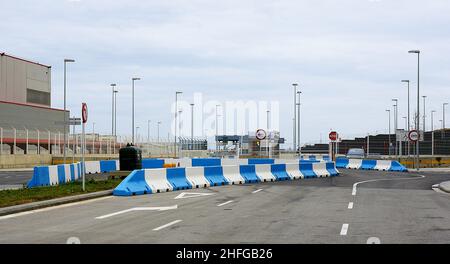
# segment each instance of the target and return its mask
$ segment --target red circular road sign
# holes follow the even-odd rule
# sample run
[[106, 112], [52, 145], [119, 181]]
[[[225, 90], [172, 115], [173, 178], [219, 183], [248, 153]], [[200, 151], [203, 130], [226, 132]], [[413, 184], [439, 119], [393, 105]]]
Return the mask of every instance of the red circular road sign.
[[337, 132], [333, 131], [331, 133], [330, 131], [329, 138], [331, 141], [336, 141], [338, 136]]
[[88, 115], [88, 108], [86, 103], [82, 103], [82, 119], [83, 123], [87, 123]]
[[420, 136], [420, 135], [417, 130], [413, 130], [409, 132], [408, 135], [409, 140], [415, 142], [419, 140]]

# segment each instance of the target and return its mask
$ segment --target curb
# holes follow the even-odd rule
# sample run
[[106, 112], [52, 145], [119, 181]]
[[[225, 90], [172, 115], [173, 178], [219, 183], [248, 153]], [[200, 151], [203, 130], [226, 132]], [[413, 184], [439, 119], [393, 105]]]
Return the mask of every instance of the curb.
[[2, 208], [0, 208], [0, 216], [2, 216], [17, 213], [34, 210], [49, 207], [81, 201], [98, 198], [112, 195], [113, 190], [107, 190], [103, 191], [85, 194], [67, 197], [65, 197], [44, 201], [35, 202], [31, 203], [13, 206]]
[[450, 193], [450, 181], [448, 181], [446, 182], [445, 182], [439, 184], [439, 188], [442, 192], [443, 191], [447, 193]]

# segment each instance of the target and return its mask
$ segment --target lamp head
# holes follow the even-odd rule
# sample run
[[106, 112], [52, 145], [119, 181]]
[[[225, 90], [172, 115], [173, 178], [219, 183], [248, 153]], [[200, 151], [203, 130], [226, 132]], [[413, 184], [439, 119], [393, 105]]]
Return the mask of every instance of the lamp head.
[[407, 52], [409, 53], [420, 54], [420, 50], [411, 50], [409, 51]]

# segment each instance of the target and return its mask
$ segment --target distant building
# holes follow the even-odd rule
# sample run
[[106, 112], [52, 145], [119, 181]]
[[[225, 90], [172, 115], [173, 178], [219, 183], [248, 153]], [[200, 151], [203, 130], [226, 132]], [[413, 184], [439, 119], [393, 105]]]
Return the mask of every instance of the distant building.
[[60, 148], [61, 138], [60, 134], [64, 134], [64, 114], [69, 120], [69, 111], [64, 112], [64, 110], [51, 108], [51, 66], [46, 65], [9, 55], [5, 53], [0, 53], [0, 143], [3, 151], [7, 148], [10, 153], [26, 153], [31, 150], [38, 154], [41, 147], [51, 152], [56, 145]]

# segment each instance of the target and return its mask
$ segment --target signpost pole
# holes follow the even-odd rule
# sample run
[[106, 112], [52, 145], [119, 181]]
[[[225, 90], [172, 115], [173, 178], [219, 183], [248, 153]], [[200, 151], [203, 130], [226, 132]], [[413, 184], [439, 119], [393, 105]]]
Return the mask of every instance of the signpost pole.
[[82, 105], [82, 188], [84, 192], [85, 190], [85, 171], [86, 173], [85, 166], [85, 154], [86, 148], [85, 129], [85, 124], [87, 123], [88, 117], [87, 105], [88, 104], [84, 103]]

